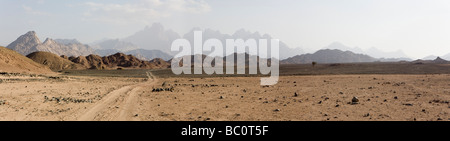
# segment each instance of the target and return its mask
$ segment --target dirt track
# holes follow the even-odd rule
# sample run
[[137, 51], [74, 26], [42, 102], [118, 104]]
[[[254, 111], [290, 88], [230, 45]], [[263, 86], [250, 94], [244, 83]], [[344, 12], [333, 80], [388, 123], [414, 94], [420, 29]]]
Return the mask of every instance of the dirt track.
[[132, 115], [136, 116], [133, 111], [135, 110], [135, 104], [137, 104], [139, 91], [142, 91], [142, 89], [149, 88], [157, 82], [157, 79], [153, 77], [150, 72], [148, 81], [133, 85], [123, 87], [117, 90], [112, 91], [105, 97], [100, 101], [94, 105], [91, 106], [88, 111], [87, 111], [76, 120], [83, 121], [101, 120], [103, 121], [107, 120], [108, 121], [125, 121], [134, 120], [130, 117], [134, 116]]

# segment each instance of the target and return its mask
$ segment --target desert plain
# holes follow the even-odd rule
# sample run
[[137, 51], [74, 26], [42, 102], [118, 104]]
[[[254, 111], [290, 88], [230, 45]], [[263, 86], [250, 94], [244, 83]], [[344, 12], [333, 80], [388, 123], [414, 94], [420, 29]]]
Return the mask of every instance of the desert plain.
[[[0, 74], [0, 120], [7, 121], [115, 121], [356, 121], [450, 121], [450, 74], [441, 68], [433, 72], [428, 72], [429, 68], [440, 67], [446, 68], [450, 66], [440, 66], [421, 64], [386, 64], [326, 65], [314, 66], [308, 65], [282, 65], [279, 81], [276, 85], [266, 86], [260, 86], [260, 78], [265, 76], [237, 75], [219, 75], [177, 76], [172, 74], [170, 69], [147, 70], [143, 69], [117, 70], [88, 70], [66, 71], [53, 74], [35, 75], [4, 73]], [[399, 70], [397, 72], [388, 69]]]

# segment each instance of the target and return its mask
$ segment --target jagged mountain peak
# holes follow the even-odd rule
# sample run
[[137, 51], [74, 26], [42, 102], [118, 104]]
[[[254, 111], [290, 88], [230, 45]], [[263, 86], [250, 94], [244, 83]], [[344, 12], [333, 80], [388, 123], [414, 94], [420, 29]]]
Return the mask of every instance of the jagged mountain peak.
[[46, 39], [43, 43], [44, 45], [57, 44], [56, 41], [50, 38], [46, 38]]
[[32, 52], [34, 46], [41, 44], [41, 42], [37, 36], [36, 32], [34, 31], [30, 31], [23, 35], [22, 35], [19, 37], [13, 42], [6, 47], [13, 50], [14, 50], [18, 52], [23, 55], [27, 55], [27, 54]]
[[36, 32], [34, 31], [29, 31], [24, 35], [27, 35], [36, 36]]
[[435, 63], [447, 63], [448, 61], [441, 58], [442, 57], [438, 57], [434, 60], [432, 61]]
[[27, 42], [25, 43], [30, 43], [37, 44], [41, 43], [41, 42], [37, 35], [35, 31], [30, 31], [25, 34], [20, 36], [16, 41], [24, 43]]
[[155, 49], [160, 50], [167, 53], [172, 53], [170, 50], [171, 43], [175, 40], [180, 38], [179, 34], [171, 30], [167, 30], [159, 23], [154, 23], [151, 27], [143, 28], [145, 29], [139, 31], [134, 34], [123, 39], [121, 40], [123, 41], [131, 43], [135, 45], [136, 47], [144, 49]]

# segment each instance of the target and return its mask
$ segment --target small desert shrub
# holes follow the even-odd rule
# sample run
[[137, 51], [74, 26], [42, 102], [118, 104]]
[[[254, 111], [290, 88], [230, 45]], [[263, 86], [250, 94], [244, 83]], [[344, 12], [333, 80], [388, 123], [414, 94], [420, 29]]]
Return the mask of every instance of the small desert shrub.
[[312, 62], [312, 66], [314, 67], [317, 63], [318, 62]]

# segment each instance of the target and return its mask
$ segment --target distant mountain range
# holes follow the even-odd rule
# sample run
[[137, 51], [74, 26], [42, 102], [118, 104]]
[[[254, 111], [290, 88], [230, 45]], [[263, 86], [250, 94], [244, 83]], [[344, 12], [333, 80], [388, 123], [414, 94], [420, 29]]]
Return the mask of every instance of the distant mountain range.
[[99, 42], [92, 45], [93, 48], [100, 50], [116, 50], [125, 52], [128, 51], [138, 49], [140, 48], [132, 43], [120, 40], [121, 39], [107, 39], [109, 40], [104, 40]]
[[[158, 23], [154, 23], [151, 27], [146, 27], [142, 30], [137, 32], [130, 36], [120, 39], [105, 40], [91, 44], [93, 47], [101, 51], [97, 52], [106, 53], [113, 51], [110, 49], [114, 49], [119, 51], [124, 52], [130, 51], [137, 48], [149, 50], [159, 50], [171, 56], [172, 56], [178, 53], [170, 51], [171, 45], [173, 41], [180, 38], [184, 38], [190, 41], [193, 46], [194, 31], [202, 31], [203, 41], [213, 38], [221, 40], [225, 44], [225, 39], [243, 39], [245, 40], [250, 38], [258, 40], [259, 39], [268, 39], [269, 42], [272, 37], [267, 34], [262, 35], [257, 32], [250, 32], [243, 29], [237, 31], [231, 35], [222, 33], [218, 31], [210, 29], [204, 29], [194, 28], [189, 32], [182, 37], [177, 33], [171, 30], [166, 30], [162, 25]], [[304, 53], [303, 49], [297, 48], [291, 48], [287, 46], [284, 42], [280, 41], [279, 47], [280, 49], [280, 58], [283, 59]], [[151, 58], [148, 56], [142, 55], [146, 58]], [[159, 58], [165, 59], [161, 55]], [[270, 44], [267, 45], [270, 47]]]
[[440, 57], [435, 55], [431, 55], [423, 58], [420, 60], [432, 60], [438, 57], [446, 60], [450, 60], [450, 53], [448, 54], [447, 54], [443, 56]]
[[[176, 39], [183, 38], [189, 40], [193, 46], [194, 31], [202, 31], [203, 41], [212, 38], [219, 39], [225, 44], [227, 39], [257, 39], [266, 39], [270, 42], [271, 36], [267, 34], [262, 35], [258, 32], [251, 32], [244, 29], [238, 30], [231, 35], [222, 33], [216, 30], [195, 28], [182, 36], [171, 30], [164, 29], [160, 23], [156, 23], [151, 26], [146, 27], [132, 35], [121, 39], [108, 39], [96, 42], [89, 45], [84, 44], [75, 39], [54, 39], [48, 38], [42, 43], [34, 31], [27, 32], [26, 34], [22, 35], [6, 47], [18, 52], [23, 55], [27, 55], [33, 52], [41, 51], [50, 52], [58, 55], [75, 56], [86, 56], [92, 54], [96, 54], [102, 56], [112, 55], [119, 52], [126, 54], [130, 54], [142, 60], [151, 60], [155, 58], [161, 58], [165, 60], [171, 59], [176, 52], [170, 52], [171, 43]], [[413, 61], [403, 51], [387, 52], [382, 51], [376, 48], [362, 49], [358, 47], [349, 47], [338, 42], [334, 42], [323, 49], [335, 50], [336, 49], [344, 52], [349, 51], [355, 54], [364, 54], [375, 59], [376, 61], [385, 62], [408, 61]], [[296, 63], [294, 56], [302, 56], [307, 58], [302, 58], [300, 62], [308, 62], [308, 55], [314, 54], [305, 54], [304, 50], [300, 48], [289, 48], [284, 42], [280, 41], [279, 48], [280, 55], [279, 60], [288, 59]], [[339, 58], [344, 62], [353, 61], [358, 62], [363, 61], [367, 61], [365, 57], [359, 58]], [[438, 56], [428, 56], [422, 60], [433, 60]], [[450, 53], [440, 57], [443, 59], [450, 60]], [[339, 52], [329, 53], [329, 55], [336, 54], [343, 54]], [[230, 54], [217, 55], [222, 57]], [[203, 54], [209, 54], [207, 51]], [[253, 56], [258, 54], [249, 54]], [[317, 52], [321, 53], [322, 49]], [[268, 45], [270, 48], [270, 43]]]
[[166, 53], [171, 55], [175, 55], [174, 53], [170, 51], [170, 48], [173, 41], [180, 38], [179, 34], [171, 30], [167, 30], [159, 23], [155, 23], [151, 25], [153, 26], [148, 27], [148, 26], [132, 35], [124, 38], [122, 41], [128, 42], [133, 44], [137, 46], [142, 49], [151, 50], [160, 50]]
[[447, 54], [443, 56], [441, 57], [446, 60], [450, 60], [450, 53], [448, 54]]
[[[87, 45], [84, 45], [75, 40], [54, 40], [50, 38], [48, 38], [42, 43], [34, 31], [30, 31], [25, 34], [16, 39], [16, 40], [7, 46], [7, 48], [9, 48], [18, 52], [23, 55], [27, 55], [33, 52], [41, 51], [50, 52], [59, 55], [77, 56], [84, 55], [88, 55], [94, 53], [94, 49], [93, 49]], [[56, 41], [59, 41], [63, 43], [59, 43]]]
[[[326, 47], [322, 48], [325, 49], [338, 49], [344, 51], [349, 51], [360, 54], [366, 54], [373, 57], [378, 58], [401, 58], [404, 60], [408, 58], [409, 58], [404, 52], [400, 50], [393, 52], [388, 52], [382, 51], [374, 47], [364, 50], [358, 47], [349, 47], [339, 42], [336, 42], [332, 43]], [[408, 60], [411, 61], [411, 59]]]
[[49, 52], [57, 55], [74, 56], [76, 57], [81, 56], [86, 56], [92, 54], [96, 54], [102, 56], [106, 56], [115, 54], [119, 52], [133, 55], [137, 57], [142, 60], [151, 60], [155, 58], [161, 58], [165, 60], [168, 60], [172, 58], [172, 56], [158, 50], [150, 50], [140, 49], [135, 45], [131, 43], [118, 40], [106, 40], [102, 42], [98, 43], [93, 47], [81, 43], [75, 39], [54, 39], [48, 38], [43, 42], [40, 41], [35, 31], [30, 31], [23, 35], [22, 35], [13, 42], [6, 47], [16, 51], [24, 56], [34, 52]]
[[[259, 44], [258, 40], [263, 39], [267, 39], [268, 43], [267, 44], [268, 47], [271, 47], [270, 40], [273, 39], [270, 35], [266, 34], [262, 35], [258, 32], [251, 32], [244, 29], [237, 30], [234, 34], [230, 35], [221, 33], [221, 32], [210, 29], [201, 30], [197, 28], [196, 28], [185, 34], [183, 37], [191, 42], [191, 45], [193, 45], [194, 33], [194, 31], [199, 31], [197, 30], [203, 31], [203, 40], [205, 41], [208, 39], [212, 38], [219, 39], [225, 46], [226, 40], [227, 39], [241, 39], [245, 40], [250, 39], [255, 39], [257, 42], [259, 48]], [[296, 55], [305, 53], [302, 49], [298, 48], [291, 48], [287, 46], [284, 42], [280, 41], [279, 44], [279, 58], [281, 59], [285, 59]], [[245, 53], [243, 52], [236, 52], [239, 53]], [[252, 55], [258, 55], [256, 54], [249, 54]], [[229, 54], [224, 54], [227, 55], [231, 55]]]
[[430, 63], [439, 64], [449, 64], [450, 62], [445, 59], [443, 59], [439, 57], [435, 58], [433, 61], [433, 59], [425, 60], [420, 59], [418, 60], [412, 61], [413, 63], [418, 64]]
[[137, 49], [126, 51], [122, 51], [114, 49], [97, 49], [95, 52], [95, 54], [102, 56], [106, 56], [111, 55], [117, 53], [122, 53], [129, 54], [133, 55], [142, 60], [151, 60], [156, 58], [160, 58], [164, 60], [168, 60], [172, 58], [173, 56], [159, 50], [151, 50], [141, 49]]
[[368, 55], [355, 53], [350, 51], [344, 51], [337, 49], [322, 49], [312, 54], [308, 54], [298, 55], [281, 61], [280, 63], [283, 64], [310, 64], [314, 62], [325, 64], [338, 63], [351, 63], [374, 62], [396, 62], [403, 61], [417, 63], [428, 63], [443, 64], [447, 64], [449, 63], [449, 59], [445, 59], [438, 57], [431, 56], [427, 57], [428, 59], [420, 60], [422, 59], [416, 60], [414, 61], [408, 58], [392, 58], [388, 59], [384, 58], [375, 58]]
[[429, 56], [423, 58], [420, 60], [432, 60], [438, 57], [438, 56], [433, 55], [429, 55]]
[[280, 63], [283, 64], [309, 64], [313, 62], [322, 63], [346, 63], [365, 62], [372, 62], [377, 61], [377, 59], [367, 55], [361, 54], [357, 54], [350, 51], [343, 51], [336, 49], [324, 49], [316, 52], [312, 54], [308, 54], [298, 55], [281, 61]]
[[160, 58], [164, 60], [168, 60], [174, 57], [166, 53], [159, 50], [154, 50], [138, 49], [134, 49], [136, 50], [132, 50], [125, 52], [125, 54], [129, 54], [133, 55], [142, 60], [151, 60], [156, 58]]

